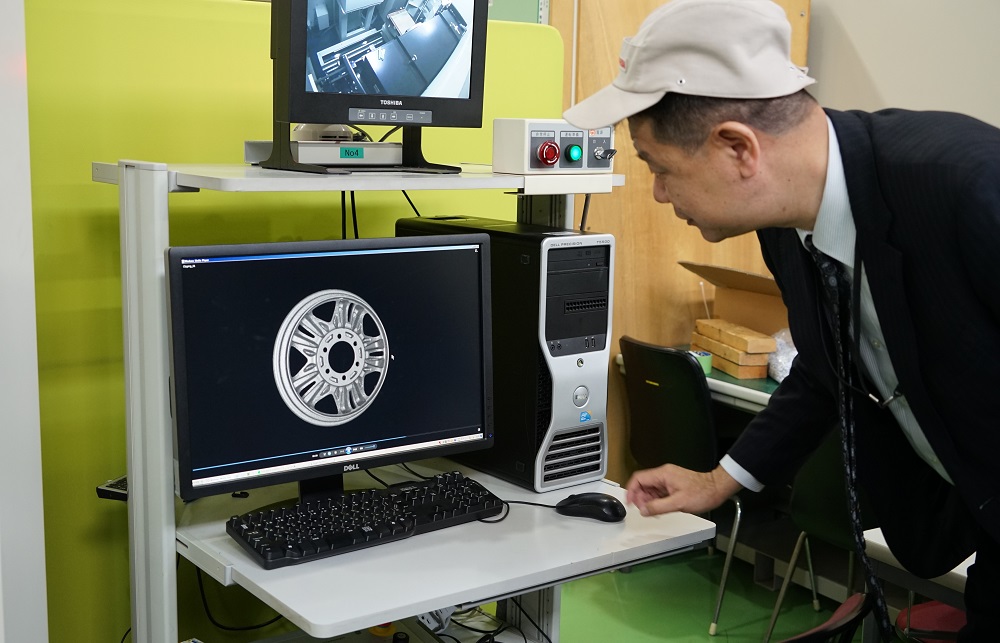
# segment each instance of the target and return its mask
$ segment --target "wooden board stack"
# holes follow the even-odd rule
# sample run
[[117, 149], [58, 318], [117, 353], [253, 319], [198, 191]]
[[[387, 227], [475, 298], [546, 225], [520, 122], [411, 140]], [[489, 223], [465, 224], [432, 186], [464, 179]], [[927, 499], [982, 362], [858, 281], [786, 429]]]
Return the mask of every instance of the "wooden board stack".
[[695, 321], [696, 327], [691, 337], [691, 350], [700, 350], [712, 353], [712, 366], [738, 379], [767, 378], [767, 366], [769, 354], [777, 350], [776, 341], [773, 337], [721, 319], [701, 319]]

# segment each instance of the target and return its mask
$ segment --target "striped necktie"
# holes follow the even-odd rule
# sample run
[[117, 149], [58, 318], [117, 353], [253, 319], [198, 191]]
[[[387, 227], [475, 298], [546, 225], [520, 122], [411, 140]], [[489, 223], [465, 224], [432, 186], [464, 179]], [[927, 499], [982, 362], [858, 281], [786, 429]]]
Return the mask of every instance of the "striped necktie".
[[837, 262], [817, 249], [812, 242], [812, 235], [808, 235], [804, 242], [819, 270], [834, 341], [837, 360], [836, 366], [838, 379], [842, 456], [844, 464], [848, 506], [856, 550], [866, 574], [868, 588], [875, 596], [875, 615], [884, 640], [892, 640], [893, 633], [882, 588], [874, 572], [874, 568], [866, 552], [858, 493], [855, 445], [855, 430], [853, 412], [852, 381], [854, 374], [851, 351], [851, 284], [842, 266]]

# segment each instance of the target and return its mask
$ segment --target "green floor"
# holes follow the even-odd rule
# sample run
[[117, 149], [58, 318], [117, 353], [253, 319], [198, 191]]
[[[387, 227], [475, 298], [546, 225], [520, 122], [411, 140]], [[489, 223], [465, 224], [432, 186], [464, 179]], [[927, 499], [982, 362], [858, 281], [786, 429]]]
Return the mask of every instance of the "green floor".
[[[702, 550], [632, 567], [630, 572], [611, 572], [575, 581], [562, 586], [561, 643], [646, 643], [667, 641], [746, 642], [762, 640], [778, 593], [753, 583], [751, 566], [743, 561], [733, 561], [716, 637], [708, 635], [725, 553], [709, 554]], [[793, 584], [786, 596], [772, 639], [777, 641], [809, 629], [827, 619], [836, 605], [821, 596], [823, 610], [813, 611], [810, 592]]]

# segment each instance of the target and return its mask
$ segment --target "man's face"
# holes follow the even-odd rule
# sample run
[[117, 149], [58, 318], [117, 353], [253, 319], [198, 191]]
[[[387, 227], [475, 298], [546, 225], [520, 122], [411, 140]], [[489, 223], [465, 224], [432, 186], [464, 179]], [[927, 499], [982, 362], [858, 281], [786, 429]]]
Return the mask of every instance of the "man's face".
[[655, 139], [649, 120], [629, 120], [632, 142], [640, 159], [646, 163], [653, 175], [653, 196], [657, 202], [673, 205], [677, 217], [698, 228], [705, 240], [716, 242], [754, 230], [743, 191], [744, 187], [740, 173], [724, 146], [713, 145], [711, 140], [692, 154], [678, 147], [661, 143]]

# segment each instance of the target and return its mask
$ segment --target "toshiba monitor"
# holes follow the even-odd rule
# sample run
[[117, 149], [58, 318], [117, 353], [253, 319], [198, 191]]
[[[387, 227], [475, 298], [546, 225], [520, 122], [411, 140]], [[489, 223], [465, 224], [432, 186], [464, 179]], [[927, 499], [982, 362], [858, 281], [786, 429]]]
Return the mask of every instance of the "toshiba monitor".
[[459, 172], [458, 168], [425, 162], [421, 148], [421, 132], [424, 127], [482, 127], [488, 0], [272, 0], [271, 40], [274, 80], [274, 137], [271, 158], [261, 163], [265, 167], [323, 172], [332, 168], [302, 164], [290, 157], [289, 124], [298, 123], [401, 126], [403, 133], [402, 160], [397, 169], [427, 172]]
[[323, 496], [341, 490], [343, 472], [487, 448], [493, 444], [492, 376], [489, 239], [484, 234], [171, 248], [166, 253], [176, 494], [183, 500], [293, 481], [300, 483], [301, 497]]

